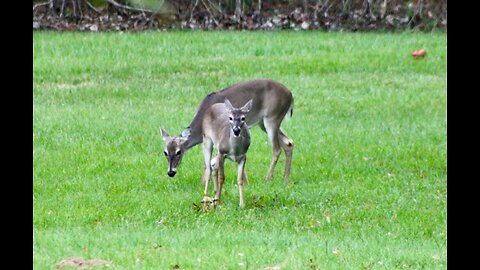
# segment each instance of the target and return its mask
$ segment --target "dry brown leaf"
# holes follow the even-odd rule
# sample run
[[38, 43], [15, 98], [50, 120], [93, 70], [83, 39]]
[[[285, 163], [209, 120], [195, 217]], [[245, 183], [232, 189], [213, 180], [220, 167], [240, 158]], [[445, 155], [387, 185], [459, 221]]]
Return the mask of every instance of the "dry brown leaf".
[[331, 219], [330, 221], [330, 213], [328, 209], [327, 208], [324, 212], [324, 215], [326, 219], [327, 223], [330, 223]]
[[267, 270], [281, 270], [280, 266], [276, 265], [272, 265], [274, 266], [268, 266], [262, 269]]
[[418, 59], [425, 56], [427, 53], [428, 52], [424, 49], [420, 49], [415, 51], [412, 53], [412, 56], [416, 59]]
[[309, 220], [309, 225], [310, 227], [314, 227], [315, 225], [315, 220], [314, 219], [310, 217]]
[[198, 203], [193, 202], [194, 210], [198, 211], [202, 208], [199, 207], [201, 206], [197, 204]]

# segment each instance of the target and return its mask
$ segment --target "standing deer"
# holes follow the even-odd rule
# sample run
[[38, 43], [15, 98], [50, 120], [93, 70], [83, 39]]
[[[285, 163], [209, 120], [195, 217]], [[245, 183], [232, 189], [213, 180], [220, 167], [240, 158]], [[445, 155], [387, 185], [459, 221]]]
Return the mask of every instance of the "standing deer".
[[229, 87], [218, 92], [211, 93], [205, 97], [199, 106], [191, 123], [178, 137], [170, 137], [166, 131], [162, 128], [160, 130], [162, 136], [165, 141], [165, 148], [164, 153], [168, 161], [168, 176], [173, 177], [176, 173], [183, 156], [188, 150], [203, 141], [202, 126], [206, 110], [215, 103], [223, 103], [226, 98], [237, 108], [244, 104], [249, 100], [253, 100], [252, 107], [245, 121], [249, 128], [258, 124], [263, 131], [267, 133], [270, 144], [271, 142], [273, 155], [267, 176], [266, 177], [266, 182], [271, 180], [276, 164], [283, 148], [286, 155], [286, 159], [284, 177], [285, 183], [289, 182], [291, 163], [294, 145], [292, 140], [285, 135], [280, 128], [282, 121], [287, 113], [291, 116], [293, 112], [293, 95], [286, 87], [276, 81], [265, 79], [260, 79], [240, 83]]
[[[203, 181], [205, 185], [204, 196], [204, 207], [206, 206], [205, 202], [209, 199], [208, 194], [208, 186], [212, 169], [214, 172], [213, 182], [214, 184], [215, 196], [213, 200], [214, 204], [219, 202], [225, 177], [224, 172], [224, 161], [226, 157], [238, 164], [237, 179], [240, 197], [240, 207], [244, 207], [243, 185], [246, 178], [245, 170], [246, 154], [250, 145], [250, 135], [248, 127], [245, 124], [246, 117], [252, 106], [252, 100], [249, 100], [242, 108], [234, 108], [227, 98], [224, 103], [218, 103], [211, 106], [205, 113], [202, 124], [204, 155], [204, 168]], [[214, 145], [217, 150], [216, 158], [212, 161], [213, 165], [210, 169], [212, 152]]]

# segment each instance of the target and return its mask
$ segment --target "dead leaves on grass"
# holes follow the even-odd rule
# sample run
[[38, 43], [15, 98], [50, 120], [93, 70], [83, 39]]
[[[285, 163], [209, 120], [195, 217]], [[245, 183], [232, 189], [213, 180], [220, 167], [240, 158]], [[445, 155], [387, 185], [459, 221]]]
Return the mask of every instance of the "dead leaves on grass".
[[264, 205], [261, 203], [264, 198], [264, 196], [262, 195], [257, 198], [257, 196], [253, 195], [252, 198], [252, 205], [257, 208], [261, 208], [260, 209], [264, 208]]
[[60, 261], [56, 265], [57, 268], [72, 267], [85, 268], [99, 266], [108, 267], [112, 267], [113, 265], [112, 261], [107, 261], [99, 259], [93, 259], [87, 260], [81, 257], [71, 257]]
[[281, 270], [280, 266], [276, 265], [272, 265], [274, 266], [267, 266], [264, 268], [262, 269], [265, 270]]

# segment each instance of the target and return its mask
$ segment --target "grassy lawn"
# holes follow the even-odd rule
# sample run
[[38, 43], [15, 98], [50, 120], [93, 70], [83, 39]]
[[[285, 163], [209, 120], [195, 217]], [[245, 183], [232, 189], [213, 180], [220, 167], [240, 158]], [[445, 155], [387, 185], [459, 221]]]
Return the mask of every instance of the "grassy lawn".
[[[126, 34], [108, 33], [42, 33], [34, 32], [34, 66], [34, 269], [53, 269], [59, 260], [74, 256], [112, 261], [115, 269], [234, 269], [407, 269], [446, 269], [446, 34], [411, 34], [292, 32], [174, 32]], [[205, 95], [241, 81], [255, 78], [270, 78], [280, 81], [294, 93], [295, 105], [292, 120], [284, 122], [282, 128], [295, 142], [290, 186], [283, 183], [284, 153], [280, 158], [271, 184], [264, 183], [271, 157], [271, 148], [264, 133], [257, 127], [251, 130], [252, 140], [246, 169], [250, 184], [245, 187], [246, 209], [239, 209], [235, 164], [227, 160], [222, 209], [209, 212], [198, 212], [193, 205], [202, 199], [202, 153], [199, 145], [186, 154], [175, 178], [168, 178], [159, 126], [176, 135], [190, 123], [198, 104]], [[425, 58], [414, 61], [410, 53], [423, 47], [429, 52]]]

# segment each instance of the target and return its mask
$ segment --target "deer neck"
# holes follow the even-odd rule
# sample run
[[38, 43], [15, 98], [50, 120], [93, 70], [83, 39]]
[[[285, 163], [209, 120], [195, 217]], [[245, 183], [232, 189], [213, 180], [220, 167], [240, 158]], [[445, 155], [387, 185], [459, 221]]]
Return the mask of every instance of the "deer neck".
[[208, 108], [212, 105], [218, 102], [223, 102], [223, 97], [217, 93], [213, 92], [206, 96], [202, 101], [198, 108], [192, 121], [189, 126], [190, 130], [190, 135], [188, 139], [185, 143], [186, 150], [193, 147], [203, 142], [203, 130], [202, 124], [205, 113]]
[[248, 142], [244, 141], [247, 139], [248, 134], [245, 134], [245, 131], [243, 127], [239, 136], [235, 136], [232, 130], [229, 125], [229, 144], [231, 148], [230, 154], [234, 156], [239, 156], [244, 154], [245, 152], [245, 144]]
[[197, 124], [195, 124], [192, 122], [193, 123], [189, 126], [190, 130], [190, 134], [188, 138], [185, 142], [184, 144], [184, 148], [188, 150], [196, 145], [201, 143], [203, 142], [203, 138], [202, 131], [201, 123]]

